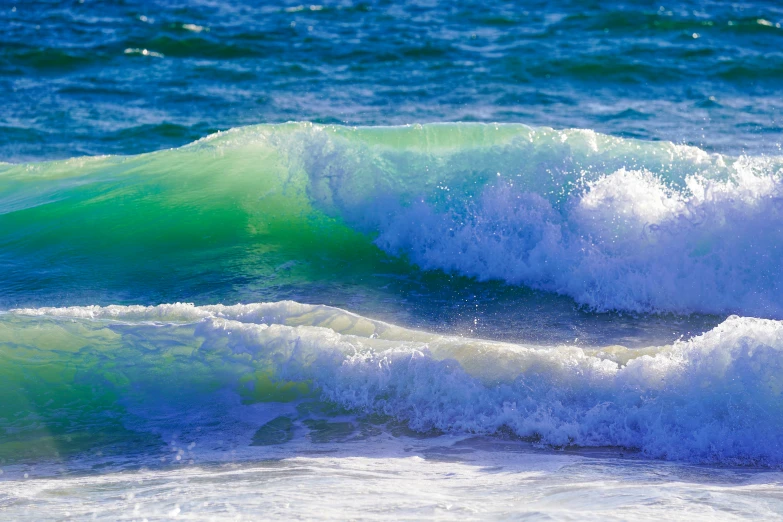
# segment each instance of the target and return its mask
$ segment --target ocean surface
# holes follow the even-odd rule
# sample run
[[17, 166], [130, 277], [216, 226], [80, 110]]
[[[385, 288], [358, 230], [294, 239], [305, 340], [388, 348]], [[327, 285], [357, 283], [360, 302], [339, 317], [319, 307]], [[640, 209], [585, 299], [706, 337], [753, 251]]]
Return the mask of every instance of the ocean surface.
[[277, 2], [0, 1], [0, 518], [134, 520], [372, 519], [723, 520], [783, 518], [783, 28], [783, 9], [772, 2], [526, 2]]

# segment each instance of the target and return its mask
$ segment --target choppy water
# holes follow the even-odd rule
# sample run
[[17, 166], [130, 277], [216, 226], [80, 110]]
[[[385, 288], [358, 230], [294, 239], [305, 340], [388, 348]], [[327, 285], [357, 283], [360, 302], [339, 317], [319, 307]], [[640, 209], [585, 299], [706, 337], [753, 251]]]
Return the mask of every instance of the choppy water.
[[296, 121], [373, 125], [439, 121], [503, 121], [566, 128], [586, 128], [627, 137], [689, 143], [711, 150], [735, 153], [778, 151], [781, 127], [780, 81], [783, 77], [783, 55], [780, 51], [782, 9], [776, 2], [738, 3], [694, 0], [680, 3], [536, 1], [520, 5], [499, 1], [446, 4], [440, 2], [336, 1], [314, 4], [291, 2], [179, 2], [175, 1], [75, 2], [5, 2], [0, 8], [0, 87], [2, 91], [0, 157], [13, 160], [38, 160], [87, 154], [136, 153], [185, 144], [208, 133], [248, 124]]
[[783, 451], [783, 173], [778, 116], [782, 11], [775, 6], [694, 2], [680, 6], [562, 3], [536, 5], [404, 3], [267, 4], [91, 3], [21, 3], [2, 6], [0, 144], [0, 217], [0, 512], [12, 520], [93, 516], [106, 519], [351, 517], [368, 518], [755, 518], [780, 516]]

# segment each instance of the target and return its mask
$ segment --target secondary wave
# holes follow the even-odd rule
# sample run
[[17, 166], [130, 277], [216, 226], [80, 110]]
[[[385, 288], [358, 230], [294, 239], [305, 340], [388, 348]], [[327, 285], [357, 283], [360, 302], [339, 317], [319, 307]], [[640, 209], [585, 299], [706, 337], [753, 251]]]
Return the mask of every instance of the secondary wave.
[[[252, 416], [254, 403], [283, 403], [307, 396], [331, 401], [357, 414], [382, 414], [403, 421], [416, 430], [487, 434], [502, 432], [553, 446], [619, 446], [638, 449], [646, 456], [691, 461], [778, 466], [783, 464], [783, 410], [779, 407], [783, 386], [783, 322], [733, 317], [708, 333], [669, 346], [630, 350], [618, 346], [595, 349], [510, 344], [411, 331], [329, 307], [280, 302], [230, 306], [161, 305], [153, 307], [123, 306], [17, 310], [0, 316], [1, 392], [0, 418], [4, 429], [0, 447], [18, 456], [31, 446], [64, 446], [87, 431], [93, 444], [97, 433], [115, 432], [117, 438], [128, 438], [130, 433], [194, 432], [203, 429], [221, 440], [233, 433], [237, 444], [250, 444], [261, 422]], [[297, 421], [293, 415], [274, 421], [277, 432]]]

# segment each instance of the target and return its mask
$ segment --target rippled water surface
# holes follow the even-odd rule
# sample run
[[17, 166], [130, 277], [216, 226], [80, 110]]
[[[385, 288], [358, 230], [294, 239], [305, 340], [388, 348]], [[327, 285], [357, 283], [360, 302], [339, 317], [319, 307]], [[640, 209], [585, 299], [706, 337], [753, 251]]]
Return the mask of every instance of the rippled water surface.
[[728, 153], [777, 151], [780, 141], [783, 11], [776, 2], [741, 3], [701, 1], [671, 3], [551, 1], [519, 4], [502, 2], [336, 1], [314, 4], [291, 2], [182, 2], [165, 0], [132, 2], [57, 1], [5, 2], [0, 8], [0, 90], [4, 93], [0, 116], [0, 159], [11, 161], [50, 159], [88, 154], [133, 153], [181, 145], [214, 131], [249, 124], [297, 120], [372, 125], [438, 121], [497, 121], [592, 129], [621, 136], [689, 143]]

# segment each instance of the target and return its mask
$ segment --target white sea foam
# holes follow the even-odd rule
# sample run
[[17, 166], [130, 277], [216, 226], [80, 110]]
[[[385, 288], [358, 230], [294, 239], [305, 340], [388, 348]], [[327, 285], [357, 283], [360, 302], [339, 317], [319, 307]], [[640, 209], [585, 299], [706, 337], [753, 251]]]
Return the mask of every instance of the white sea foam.
[[255, 519], [262, 513], [265, 520], [315, 519], [320, 520], [397, 520], [405, 518], [444, 520], [489, 520], [519, 518], [592, 521], [623, 520], [655, 521], [778, 520], [783, 506], [781, 488], [783, 477], [779, 472], [708, 468], [683, 464], [654, 465], [633, 459], [586, 458], [575, 455], [526, 451], [507, 443], [496, 446], [438, 440], [437, 449], [418, 441], [385, 440], [367, 448], [360, 444], [329, 445], [329, 452], [228, 466], [186, 465], [119, 472], [106, 471], [0, 481], [0, 495], [5, 501], [3, 516], [15, 520], [60, 520], [69, 518], [101, 520], [148, 519], [222, 520]]
[[780, 317], [783, 312], [783, 185], [778, 175], [759, 175], [744, 171], [728, 181], [713, 181], [697, 177], [687, 177], [687, 194], [668, 188], [650, 172], [619, 170], [589, 183], [584, 191], [573, 194], [563, 208], [557, 209], [541, 195], [501, 183], [487, 187], [476, 200], [457, 210], [439, 212], [430, 204], [421, 201], [388, 214], [379, 225], [378, 245], [391, 252], [407, 254], [413, 262], [427, 269], [442, 269], [483, 279], [497, 279], [572, 296], [580, 303], [597, 310], [664, 311], [718, 313], [739, 311], [762, 316]]
[[439, 269], [487, 280], [496, 279], [571, 296], [579, 303], [599, 311], [735, 313], [776, 318], [783, 318], [783, 171], [779, 158], [732, 158], [704, 152], [696, 148], [607, 137], [588, 131], [559, 131], [502, 126], [433, 126], [408, 129], [410, 145], [402, 149], [386, 136], [379, 140], [368, 130], [347, 136], [311, 127], [295, 139], [281, 140], [276, 146], [289, 151], [310, 178], [309, 195], [317, 206], [337, 215], [359, 229], [376, 235], [376, 243], [386, 251], [405, 256], [424, 269]]

